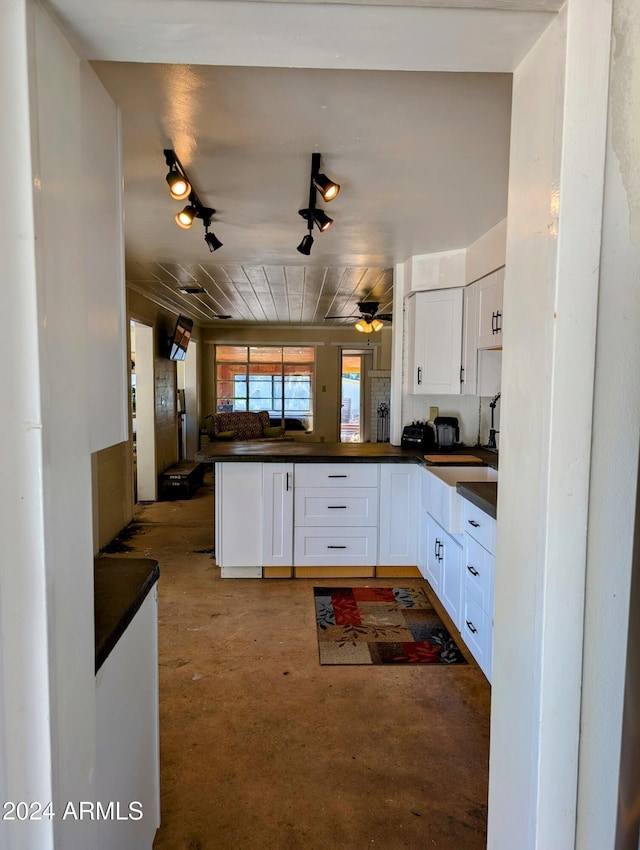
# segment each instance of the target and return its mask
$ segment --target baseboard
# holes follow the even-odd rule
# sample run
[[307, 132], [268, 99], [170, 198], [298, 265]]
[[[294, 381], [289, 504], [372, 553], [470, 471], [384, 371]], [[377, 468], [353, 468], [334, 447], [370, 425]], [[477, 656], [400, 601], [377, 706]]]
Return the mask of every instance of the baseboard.
[[374, 577], [375, 566], [308, 566], [304, 567], [294, 567], [294, 578], [329, 578], [338, 577], [353, 578]]
[[376, 577], [388, 577], [411, 578], [423, 578], [417, 566], [377, 566], [375, 573]]
[[293, 568], [289, 566], [263, 566], [263, 578], [292, 578]]

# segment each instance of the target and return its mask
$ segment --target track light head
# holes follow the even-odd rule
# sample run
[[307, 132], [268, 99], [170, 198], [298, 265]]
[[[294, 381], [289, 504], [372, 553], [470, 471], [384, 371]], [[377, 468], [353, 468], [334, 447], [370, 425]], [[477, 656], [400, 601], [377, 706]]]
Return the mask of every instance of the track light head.
[[314, 241], [310, 232], [303, 237], [301, 243], [297, 246], [297, 250], [302, 254], [306, 255], [310, 255], [312, 246]]
[[179, 227], [183, 229], [190, 229], [197, 214], [197, 210], [193, 205], [189, 204], [175, 216], [175, 220]]
[[318, 227], [321, 232], [324, 232], [330, 228], [333, 223], [333, 219], [328, 216], [321, 210], [313, 210], [313, 219], [315, 223]]
[[213, 252], [219, 249], [224, 244], [213, 233], [208, 231], [208, 226], [204, 226], [206, 231], [204, 238], [209, 248], [210, 252]]
[[189, 182], [179, 172], [176, 167], [172, 167], [166, 177], [167, 182], [169, 186], [172, 198], [178, 200], [182, 200], [188, 197], [192, 190]]
[[325, 202], [330, 202], [336, 197], [340, 190], [340, 185], [331, 181], [325, 174], [316, 174], [313, 179], [313, 184], [320, 193]]

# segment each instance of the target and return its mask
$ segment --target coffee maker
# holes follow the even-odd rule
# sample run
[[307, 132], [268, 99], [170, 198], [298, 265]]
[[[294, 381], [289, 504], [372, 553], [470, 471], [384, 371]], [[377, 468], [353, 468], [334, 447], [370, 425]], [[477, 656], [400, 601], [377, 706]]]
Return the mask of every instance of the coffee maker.
[[438, 451], [450, 451], [456, 449], [459, 443], [459, 423], [457, 417], [437, 416], [433, 423], [435, 434], [435, 446]]

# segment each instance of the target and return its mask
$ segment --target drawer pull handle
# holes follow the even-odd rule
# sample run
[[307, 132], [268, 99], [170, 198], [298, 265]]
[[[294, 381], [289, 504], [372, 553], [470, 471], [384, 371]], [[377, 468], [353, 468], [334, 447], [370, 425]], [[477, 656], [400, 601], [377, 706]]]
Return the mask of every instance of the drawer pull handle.
[[326, 507], [329, 509], [345, 509], [348, 507], [345, 505], [330, 505]]
[[329, 473], [328, 478], [346, 478], [349, 477], [345, 474], [330, 474]]
[[470, 573], [475, 577], [479, 575], [479, 573], [472, 565], [468, 564], [467, 563], [467, 568]]
[[418, 367], [417, 372], [417, 384], [420, 385], [422, 384], [422, 367]]
[[288, 492], [290, 488], [290, 474], [288, 471], [286, 474], [286, 491]]
[[466, 624], [468, 628], [473, 634], [477, 634], [477, 630], [474, 626], [472, 622], [467, 620]]
[[348, 547], [345, 545], [327, 545], [327, 548], [330, 549], [345, 549]]
[[480, 526], [480, 524], [474, 520], [468, 520], [468, 523], [474, 527], [475, 528], [481, 527]]

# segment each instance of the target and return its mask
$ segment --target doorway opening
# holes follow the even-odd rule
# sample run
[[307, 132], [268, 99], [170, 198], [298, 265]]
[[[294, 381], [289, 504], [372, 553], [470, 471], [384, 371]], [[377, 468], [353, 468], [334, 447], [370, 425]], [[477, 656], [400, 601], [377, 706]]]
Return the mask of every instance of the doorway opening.
[[367, 442], [370, 438], [370, 407], [368, 374], [372, 367], [373, 357], [373, 351], [364, 351], [343, 349], [341, 353], [340, 442]]
[[153, 327], [131, 320], [130, 324], [131, 346], [131, 403], [134, 480], [134, 502], [155, 501], [157, 497], [157, 483], [155, 453], [155, 392], [154, 369], [154, 334]]

